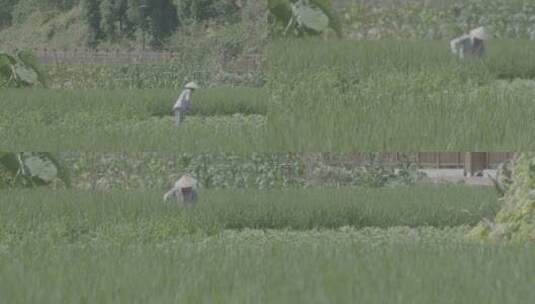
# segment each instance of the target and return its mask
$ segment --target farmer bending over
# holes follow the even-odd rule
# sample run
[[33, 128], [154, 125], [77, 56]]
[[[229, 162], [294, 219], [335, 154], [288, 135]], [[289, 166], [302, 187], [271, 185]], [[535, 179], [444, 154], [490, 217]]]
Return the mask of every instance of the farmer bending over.
[[478, 57], [478, 58], [482, 57], [485, 53], [484, 41], [488, 39], [488, 36], [484, 28], [485, 27], [479, 27], [462, 36], [452, 40], [450, 44], [451, 51], [462, 59], [468, 56]]
[[189, 175], [184, 175], [176, 182], [173, 188], [164, 195], [164, 202], [166, 202], [170, 199], [174, 199], [177, 203], [182, 203], [187, 206], [193, 206], [196, 204], [198, 196], [197, 195], [197, 181]]
[[184, 87], [184, 89], [177, 100], [173, 107], [173, 111], [175, 115], [176, 126], [178, 127], [185, 119], [185, 114], [191, 110], [191, 100], [192, 92], [199, 87], [193, 82], [188, 82]]

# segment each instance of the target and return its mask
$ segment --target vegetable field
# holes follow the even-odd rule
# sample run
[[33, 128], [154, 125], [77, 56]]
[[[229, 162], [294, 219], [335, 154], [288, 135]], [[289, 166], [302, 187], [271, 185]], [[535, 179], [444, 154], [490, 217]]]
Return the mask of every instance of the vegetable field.
[[180, 129], [174, 128], [170, 109], [179, 92], [171, 87], [131, 89], [128, 85], [105, 90], [89, 85], [87, 89], [62, 89], [4, 90], [0, 99], [0, 137], [5, 150], [158, 151], [192, 152], [207, 151], [261, 152], [344, 151], [496, 151], [529, 150], [534, 148], [533, 129], [535, 82], [535, 62], [531, 55], [535, 49], [535, 43], [527, 41], [494, 41], [490, 43], [488, 58], [461, 63], [449, 53], [446, 42], [408, 41], [369, 41], [365, 42], [337, 41], [327, 44], [317, 40], [295, 41], [275, 41], [267, 51], [266, 85], [262, 87], [242, 86], [223, 86], [203, 89], [197, 92], [189, 121]]
[[[215, 301], [229, 303], [263, 302], [268, 303], [323, 299], [327, 301], [363, 301], [374, 303], [404, 299], [417, 303], [442, 302], [446, 296], [464, 304], [476, 299], [486, 299], [490, 303], [531, 298], [533, 294], [528, 282], [533, 268], [533, 247], [496, 247], [470, 242], [463, 236], [479, 217], [492, 216], [496, 203], [492, 190], [463, 187], [443, 188], [423, 188], [413, 189], [320, 191], [264, 192], [204, 191], [201, 203], [203, 207], [189, 213], [174, 205], [161, 205], [160, 192], [146, 191], [81, 192], [48, 190], [16, 190], [3, 192], [0, 198], [0, 288], [3, 299], [9, 302], [55, 303], [60, 300], [75, 303], [98, 301], [104, 303], [151, 301], [162, 303]], [[496, 289], [496, 285], [507, 287], [507, 293]]]
[[[109, 55], [115, 46], [129, 52], [142, 45], [144, 54], [152, 46], [175, 53], [167, 62], [130, 64], [103, 60], [70, 64], [58, 57], [52, 63], [41, 66], [29, 51], [0, 50], [0, 304], [7, 303], [186, 303], [349, 303], [474, 304], [535, 303], [533, 276], [535, 269], [535, 156], [520, 151], [535, 151], [535, 5], [527, 0], [379, 0], [157, 1], [95, 0], [50, 1], [49, 10], [34, 9], [37, 0], [0, 1], [0, 15], [11, 19], [0, 23], [0, 40], [8, 46], [46, 47], [53, 54], [87, 52], [62, 47], [75, 46], [87, 40]], [[452, 54], [448, 41], [478, 26], [486, 26], [492, 39], [485, 41], [485, 57], [459, 59]], [[156, 41], [159, 9], [174, 6], [179, 20], [170, 35]], [[177, 127], [172, 107], [188, 82], [192, 92], [191, 109]], [[498, 164], [492, 151], [512, 160]], [[184, 174], [197, 182], [182, 185]], [[435, 169], [421, 170], [419, 164], [432, 164]], [[190, 105], [187, 97], [176, 104]], [[220, 12], [233, 10], [232, 17]]]
[[269, 142], [279, 150], [304, 151], [480, 151], [533, 150], [533, 118], [535, 114], [535, 105], [532, 101], [535, 93], [535, 62], [530, 54], [535, 48], [534, 42], [509, 41], [495, 41], [489, 44], [489, 55], [483, 60], [459, 61], [449, 53], [447, 41], [440, 42], [391, 40], [367, 42], [341, 41], [328, 43], [313, 41], [282, 41], [274, 45], [270, 53], [270, 87], [272, 107], [267, 127], [276, 138]]

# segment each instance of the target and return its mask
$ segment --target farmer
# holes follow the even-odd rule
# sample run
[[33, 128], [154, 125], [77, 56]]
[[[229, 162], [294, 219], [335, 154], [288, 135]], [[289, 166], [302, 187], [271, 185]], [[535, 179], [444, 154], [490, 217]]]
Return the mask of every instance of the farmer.
[[185, 114], [191, 110], [191, 100], [192, 92], [199, 87], [193, 82], [188, 82], [184, 87], [184, 89], [177, 100], [173, 107], [173, 111], [175, 115], [176, 124], [177, 128], [185, 119]]
[[184, 175], [176, 182], [173, 188], [164, 195], [164, 202], [166, 202], [170, 199], [174, 199], [177, 203], [182, 203], [186, 206], [194, 206], [197, 201], [197, 181], [189, 175]]
[[488, 39], [488, 36], [483, 26], [473, 30], [468, 34], [462, 36], [452, 40], [450, 44], [451, 51], [462, 59], [468, 56], [478, 57], [479, 58], [485, 55], [484, 41]]

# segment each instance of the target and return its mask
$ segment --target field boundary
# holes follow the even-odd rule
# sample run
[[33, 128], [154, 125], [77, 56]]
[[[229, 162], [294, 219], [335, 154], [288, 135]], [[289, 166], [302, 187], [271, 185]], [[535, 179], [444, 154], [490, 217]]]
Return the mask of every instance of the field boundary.
[[[46, 65], [51, 64], [135, 64], [158, 63], [168, 63], [176, 60], [178, 53], [167, 51], [154, 51], [146, 50], [124, 49], [61, 49], [35, 48], [31, 50], [41, 63]], [[18, 50], [12, 50], [15, 52]]]
[[[383, 152], [376, 154], [378, 160], [384, 163], [395, 165], [402, 163], [406, 159], [417, 164], [419, 168], [440, 169], [463, 169], [466, 165], [466, 152], [423, 152], [413, 153], [391, 152]], [[482, 166], [486, 169], [491, 169], [503, 162], [512, 159], [515, 153], [513, 152], [487, 152]], [[335, 165], [347, 165], [364, 163], [370, 160], [368, 154], [369, 153], [354, 153], [346, 158], [333, 160], [330, 164]]]

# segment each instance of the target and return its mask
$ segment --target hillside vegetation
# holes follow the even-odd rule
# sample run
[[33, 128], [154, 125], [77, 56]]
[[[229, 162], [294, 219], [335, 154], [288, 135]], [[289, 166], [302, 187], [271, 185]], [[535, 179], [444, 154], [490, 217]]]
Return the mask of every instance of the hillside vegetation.
[[[0, 0], [0, 39], [3, 48], [28, 47], [69, 48], [90, 46], [127, 48], [131, 47], [142, 48], [144, 36], [147, 47], [173, 49], [180, 49], [184, 36], [193, 36], [201, 40], [209, 36], [221, 36], [230, 25], [241, 23], [256, 23], [248, 29], [257, 34], [265, 29], [267, 7], [262, 1], [234, 0], [168, 0], [146, 1], [147, 7], [143, 6], [143, 0]], [[339, 16], [332, 16], [336, 22], [335, 28], [346, 37], [371, 39], [386, 38], [416, 38], [449, 39], [476, 26], [485, 25], [492, 33], [494, 38], [535, 39], [535, 2], [527, 0], [473, 0], [467, 1], [411, 0], [399, 1], [393, 0], [365, 1], [338, 0], [333, 2]], [[289, 1], [272, 0], [268, 2], [270, 8]], [[273, 18], [269, 18], [271, 26], [279, 23]], [[315, 0], [321, 7], [325, 7], [325, 1]], [[274, 26], [270, 28], [276, 31], [281, 28]]]

